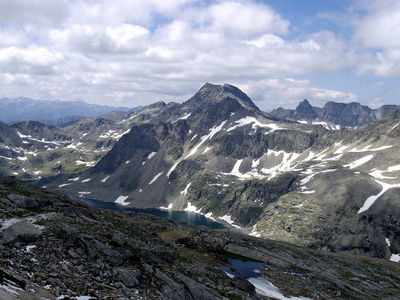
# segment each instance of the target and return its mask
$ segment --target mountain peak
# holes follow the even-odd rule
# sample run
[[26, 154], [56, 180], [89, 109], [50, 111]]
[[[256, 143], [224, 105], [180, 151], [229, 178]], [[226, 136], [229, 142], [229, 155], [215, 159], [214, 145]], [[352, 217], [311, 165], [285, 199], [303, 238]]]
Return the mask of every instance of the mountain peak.
[[302, 119], [314, 119], [319, 118], [314, 110], [314, 109], [310, 104], [307, 99], [304, 99], [302, 102], [301, 101], [295, 111], [295, 116]]
[[239, 102], [240, 105], [247, 109], [252, 110], [260, 110], [247, 95], [238, 88], [232, 85], [228, 84], [220, 85], [216, 85], [209, 83], [205, 83], [199, 90], [188, 102], [192, 104], [208, 101], [207, 102], [215, 103], [220, 102], [227, 99], [233, 99]]

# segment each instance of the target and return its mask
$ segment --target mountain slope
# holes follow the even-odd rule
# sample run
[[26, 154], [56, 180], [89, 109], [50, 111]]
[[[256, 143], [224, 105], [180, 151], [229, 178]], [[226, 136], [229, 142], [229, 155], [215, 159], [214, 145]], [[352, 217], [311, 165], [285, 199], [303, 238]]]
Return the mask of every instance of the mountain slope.
[[[171, 209], [196, 211], [216, 220], [254, 235], [296, 243], [312, 248], [374, 256], [390, 259], [393, 253], [400, 253], [398, 237], [400, 228], [395, 220], [399, 217], [400, 198], [397, 192], [400, 184], [399, 161], [400, 138], [398, 134], [399, 112], [395, 112], [367, 126], [354, 130], [342, 130], [330, 131], [321, 126], [294, 123], [273, 117], [260, 111], [245, 97], [229, 86], [218, 86], [206, 84], [198, 93], [183, 104], [156, 104], [132, 116], [134, 120], [143, 120], [135, 124], [95, 166], [80, 176], [77, 181], [67, 186], [59, 183], [63, 190], [74, 196], [80, 195], [137, 207], [167, 207]], [[385, 214], [390, 210], [392, 216], [388, 221]], [[373, 198], [374, 204], [369, 206]]]
[[354, 128], [363, 126], [383, 117], [392, 112], [400, 108], [400, 106], [392, 105], [385, 105], [377, 109], [373, 110], [356, 102], [348, 103], [327, 102], [323, 108], [314, 107], [306, 100], [300, 102], [295, 110], [279, 108], [272, 111], [271, 115], [282, 118], [285, 118], [298, 121], [305, 121], [312, 123], [324, 122], [331, 129], [335, 129], [337, 126]]
[[[147, 299], [195, 300], [200, 299], [269, 299], [276, 297], [290, 299], [397, 299], [400, 280], [400, 265], [387, 261], [327, 253], [226, 231], [211, 231], [204, 227], [175, 222], [168, 218], [160, 218], [142, 213], [127, 212], [123, 213], [90, 207], [60, 194], [36, 187], [10, 177], [0, 177], [1, 260], [0, 273], [1, 277], [0, 294], [1, 299]], [[248, 278], [230, 265], [232, 255], [258, 260], [259, 273]]]
[[[194, 211], [246, 233], [294, 243], [316, 249], [321, 249], [393, 259], [400, 253], [399, 237], [399, 171], [399, 115], [398, 111], [356, 130], [329, 130], [320, 125], [304, 124], [277, 118], [259, 110], [244, 93], [229, 85], [217, 85], [205, 84], [192, 98], [181, 104], [159, 102], [127, 115], [114, 114], [101, 118], [87, 119], [62, 129], [31, 123], [22, 123], [11, 128], [18, 146], [2, 149], [15, 151], [13, 155], [0, 157], [5, 174], [23, 174], [24, 178], [41, 178], [39, 184], [64, 191], [73, 197], [82, 196], [141, 208], [150, 207]], [[297, 112], [305, 115], [310, 105], [304, 102], [304, 107]], [[35, 133], [36, 128], [44, 133]]]

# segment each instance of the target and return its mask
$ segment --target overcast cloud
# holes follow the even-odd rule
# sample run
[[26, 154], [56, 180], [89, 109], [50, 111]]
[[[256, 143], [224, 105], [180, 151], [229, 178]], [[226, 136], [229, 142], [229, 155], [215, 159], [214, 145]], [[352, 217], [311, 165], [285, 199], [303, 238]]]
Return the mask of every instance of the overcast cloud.
[[[304, 11], [307, 21], [315, 24], [314, 30], [302, 30], [284, 9], [278, 11], [266, 1], [236, 0], [227, 1], [153, 0], [92, 0], [88, 1], [76, 0], [0, 0], [0, 97], [13, 97], [24, 96], [39, 99], [83, 100], [87, 102], [130, 107], [149, 104], [159, 100], [180, 102], [188, 99], [206, 82], [219, 84], [230, 83], [242, 88], [261, 109], [268, 110], [279, 106], [292, 107], [306, 97], [314, 105], [320, 106], [329, 101], [349, 102], [356, 101], [374, 106], [390, 103], [400, 104], [397, 89], [400, 72], [400, 3], [394, 0], [364, 1], [346, 1], [348, 7], [309, 15]], [[344, 76], [350, 79], [345, 82], [339, 79]], [[322, 21], [331, 26], [320, 26]]]

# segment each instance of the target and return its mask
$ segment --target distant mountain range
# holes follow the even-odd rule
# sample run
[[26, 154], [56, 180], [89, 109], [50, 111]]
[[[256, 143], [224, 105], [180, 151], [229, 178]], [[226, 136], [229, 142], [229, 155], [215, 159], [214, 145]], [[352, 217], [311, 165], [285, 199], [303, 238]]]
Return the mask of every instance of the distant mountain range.
[[347, 103], [327, 102], [323, 108], [313, 107], [306, 98], [304, 101], [300, 102], [296, 109], [286, 109], [282, 108], [274, 109], [271, 113], [272, 115], [280, 118], [284, 118], [297, 121], [304, 121], [310, 123], [324, 122], [326, 126], [336, 129], [339, 127], [346, 127], [355, 128], [363, 126], [383, 117], [400, 108], [398, 105], [385, 105], [377, 109], [373, 109], [355, 102]]
[[40, 120], [44, 122], [59, 126], [64, 126], [88, 117], [99, 117], [110, 113], [114, 111], [127, 112], [132, 109], [125, 107], [115, 107], [93, 104], [89, 104], [82, 101], [36, 100], [23, 97], [17, 98], [0, 98], [0, 121], [7, 123], [11, 123], [26, 120]]

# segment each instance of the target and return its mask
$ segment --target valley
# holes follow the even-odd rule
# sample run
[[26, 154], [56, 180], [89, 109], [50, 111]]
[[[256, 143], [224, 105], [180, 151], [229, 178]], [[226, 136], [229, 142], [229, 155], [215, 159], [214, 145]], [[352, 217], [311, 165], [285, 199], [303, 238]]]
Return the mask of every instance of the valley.
[[375, 119], [356, 129], [293, 120], [260, 111], [250, 98], [236, 87], [229, 85], [214, 85], [206, 83], [192, 98], [181, 104], [158, 102], [131, 113], [114, 113], [98, 118], [85, 119], [64, 128], [47, 125], [34, 121], [17, 122], [9, 125], [2, 123], [0, 154], [1, 175], [11, 175], [50, 189], [60, 191], [72, 197], [82, 197], [117, 203], [126, 207], [155, 208], [196, 212], [234, 229], [257, 237], [286, 242], [317, 250], [373, 257], [396, 261], [400, 252], [400, 199], [399, 195], [400, 183], [400, 114], [399, 110], [384, 114], [375, 112]]

